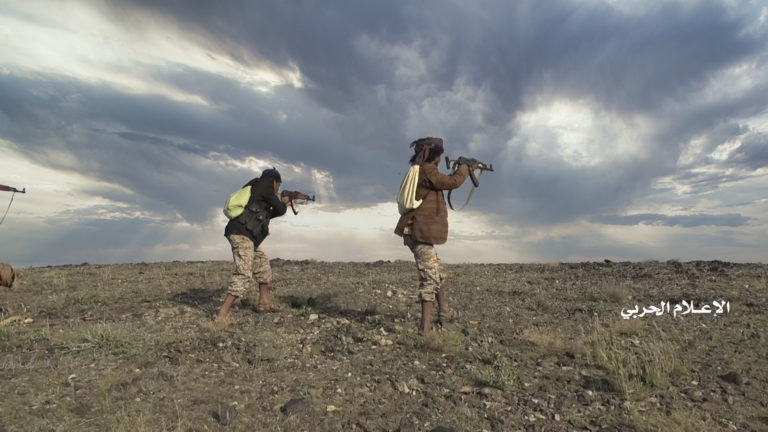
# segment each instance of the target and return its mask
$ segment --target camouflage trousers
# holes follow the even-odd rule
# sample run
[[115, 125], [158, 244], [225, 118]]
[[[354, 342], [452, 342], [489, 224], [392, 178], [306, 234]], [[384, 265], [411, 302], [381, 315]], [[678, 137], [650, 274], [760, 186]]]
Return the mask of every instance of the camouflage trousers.
[[442, 270], [439, 257], [437, 255], [434, 245], [430, 244], [414, 242], [409, 235], [404, 235], [404, 244], [409, 247], [414, 256], [419, 276], [419, 299], [425, 301], [434, 301], [436, 293], [442, 289], [445, 276]]
[[229, 239], [232, 249], [234, 264], [234, 268], [229, 286], [228, 293], [238, 297], [243, 297], [249, 289], [253, 280], [258, 284], [267, 283], [271, 283], [272, 279], [272, 272], [268, 257], [260, 248], [254, 249], [254, 244], [248, 237], [240, 235], [230, 235]]

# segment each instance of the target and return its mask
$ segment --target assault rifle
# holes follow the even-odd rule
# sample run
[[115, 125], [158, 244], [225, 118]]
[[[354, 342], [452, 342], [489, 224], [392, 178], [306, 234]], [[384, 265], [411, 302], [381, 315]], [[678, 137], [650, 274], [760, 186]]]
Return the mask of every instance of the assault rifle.
[[281, 197], [286, 197], [286, 196], [290, 198], [290, 202], [291, 208], [295, 216], [299, 213], [295, 208], [294, 204], [294, 200], [309, 201], [315, 202], [315, 195], [310, 196], [307, 194], [297, 191], [291, 191], [283, 190], [281, 193]]
[[492, 164], [486, 164], [475, 159], [461, 156], [455, 160], [451, 160], [447, 155], [445, 158], [447, 170], [455, 170], [459, 165], [464, 164], [469, 166], [469, 174], [475, 188], [479, 186], [479, 175], [475, 175], [475, 170], [486, 171], [493, 171]]
[[0, 184], [0, 191], [5, 191], [17, 193], [26, 193], [25, 188], [21, 189], [23, 190], [18, 190], [17, 188]]
[[[493, 171], [492, 164], [488, 164], [478, 161], [477, 159], [464, 157], [462, 156], [455, 160], [451, 160], [447, 155], [445, 158], [447, 169], [455, 171], [458, 167], [460, 165], [464, 164], [468, 166], [469, 170], [469, 175], [472, 181], [474, 187], [470, 191], [465, 202], [458, 210], [462, 210], [469, 202], [475, 190], [479, 185], [479, 178], [484, 171]], [[452, 204], [451, 199], [452, 190], [449, 190], [447, 198], [448, 204], [451, 209], [455, 210]], [[475, 175], [475, 171], [479, 171], [479, 173]]]
[[0, 220], [0, 224], [2, 224], [6, 217], [14, 198], [15, 194], [18, 193], [25, 194], [27, 189], [18, 190], [17, 188], [5, 185], [0, 184], [0, 191], [5, 191], [13, 193], [10, 199], [8, 206], [5, 211], [5, 212]]

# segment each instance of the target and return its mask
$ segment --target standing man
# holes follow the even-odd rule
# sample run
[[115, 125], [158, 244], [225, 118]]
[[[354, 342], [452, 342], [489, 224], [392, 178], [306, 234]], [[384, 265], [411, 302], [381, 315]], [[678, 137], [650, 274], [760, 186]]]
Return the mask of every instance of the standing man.
[[443, 191], [459, 188], [469, 175], [469, 167], [463, 164], [451, 175], [441, 174], [438, 169], [439, 160], [444, 151], [442, 138], [420, 138], [410, 144], [415, 153], [410, 160], [411, 165], [419, 165], [418, 186], [416, 190], [416, 198], [422, 200], [421, 204], [416, 208], [408, 211], [400, 217], [395, 230], [396, 234], [403, 237], [404, 243], [413, 252], [419, 275], [419, 298], [421, 302], [422, 318], [421, 331], [425, 334], [431, 330], [434, 300], [438, 301], [440, 323], [457, 318], [457, 313], [448, 307], [444, 287], [444, 276], [435, 248], [436, 244], [443, 244], [447, 241], [448, 227], [448, 215]]
[[225, 234], [231, 245], [234, 263], [234, 268], [226, 298], [214, 321], [218, 323], [228, 323], [228, 314], [235, 301], [246, 294], [253, 280], [259, 285], [259, 299], [257, 312], [275, 312], [280, 309], [272, 303], [269, 296], [269, 285], [273, 279], [268, 256], [258, 247], [269, 234], [268, 228], [270, 219], [284, 215], [287, 209], [286, 204], [290, 203], [290, 197], [280, 198], [278, 194], [281, 183], [281, 176], [275, 168], [264, 170], [260, 177], [253, 179], [243, 187], [251, 185], [251, 194], [247, 206], [241, 215], [229, 221], [225, 229]]

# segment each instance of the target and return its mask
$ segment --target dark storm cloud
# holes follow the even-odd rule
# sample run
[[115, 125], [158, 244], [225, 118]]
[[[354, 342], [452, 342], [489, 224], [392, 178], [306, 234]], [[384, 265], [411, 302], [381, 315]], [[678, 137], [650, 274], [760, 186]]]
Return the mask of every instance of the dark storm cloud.
[[756, 170], [768, 166], [768, 134], [764, 133], [751, 133], [745, 136], [738, 148], [734, 150], [727, 161], [736, 165], [743, 166], [751, 170]]
[[426, 60], [430, 79], [438, 90], [451, 89], [457, 79], [468, 79], [476, 85], [488, 84], [508, 114], [520, 108], [520, 95], [533, 90], [532, 83], [568, 90], [629, 110], [649, 108], [706, 78], [708, 74], [761, 48], [763, 41], [743, 35], [745, 16], [731, 15], [721, 3], [709, 1], [686, 4], [666, 3], [645, 5], [643, 13], [624, 13], [599, 2], [578, 5], [568, 1], [538, 2], [534, 1], [467, 3], [448, 3], [440, 1], [411, 2], [319, 3], [308, 1], [284, 2], [234, 2], [225, 6], [205, 1], [158, 2], [134, 1], [151, 12], [175, 23], [178, 28], [200, 31], [210, 43], [243, 63], [262, 57], [284, 67], [294, 63], [316, 85], [310, 90], [330, 107], [340, 111], [360, 105], [378, 84], [394, 84], [397, 65], [364, 51], [357, 45], [361, 36], [393, 46], [421, 44], [420, 53]]
[[[271, 65], [274, 69], [298, 67], [306, 87], [279, 86], [267, 94], [250, 90], [231, 80], [185, 66], [154, 67], [143, 71], [148, 77], [204, 99], [206, 106], [155, 96], [127, 94], [98, 85], [51, 77], [21, 78], [12, 74], [0, 75], [0, 136], [14, 142], [29, 158], [52, 166], [83, 173], [128, 188], [138, 206], [166, 215], [177, 211], [187, 221], [203, 222], [228, 189], [248, 179], [249, 173], [212, 168], [201, 161], [212, 151], [236, 157], [276, 158], [331, 172], [342, 206], [392, 200], [409, 156], [408, 143], [419, 136], [443, 135], [452, 156], [468, 153], [471, 142], [474, 156], [494, 163], [498, 171], [485, 177], [472, 205], [522, 223], [560, 223], [591, 215], [616, 213], [649, 190], [653, 178], [673, 173], [682, 148], [693, 137], [712, 134], [710, 147], [735, 130], [723, 130], [737, 118], [754, 114], [765, 101], [767, 89], [756, 89], [750, 95], [699, 105], [695, 97], [716, 73], [765, 50], [765, 34], [743, 31], [756, 18], [745, 10], [731, 11], [718, 2], [649, 5], [640, 13], [624, 13], [596, 2], [577, 6], [568, 1], [474, 2], [310, 2], [113, 1], [98, 4], [116, 23], [139, 32], [152, 28], [170, 29], [208, 48], [213, 56], [227, 56], [244, 65]], [[530, 157], [526, 149], [539, 144], [509, 128], [519, 112], [538, 99], [579, 98], [615, 116], [642, 114], [657, 123], [640, 158], [577, 167], [557, 155]], [[51, 148], [72, 154], [74, 161], [45, 156]], [[762, 158], [759, 147], [743, 149], [749, 161]]]
[[[722, 130], [722, 135], [715, 133], [707, 139], [703, 146], [705, 150], [696, 161], [683, 167], [671, 179], [676, 185], [684, 187], [683, 192], [688, 195], [710, 192], [718, 190], [730, 184], [753, 177], [756, 171], [768, 165], [768, 134], [746, 130], [740, 127], [727, 127]], [[722, 160], [713, 158], [709, 153], [714, 150], [717, 145], [734, 141], [739, 140], [739, 145], [729, 153], [726, 159]], [[701, 170], [702, 166], [707, 169]]]
[[750, 219], [739, 214], [730, 213], [726, 214], [707, 214], [685, 215], [667, 215], [646, 213], [648, 214], [636, 214], [620, 216], [618, 215], [612, 215], [600, 216], [591, 218], [592, 222], [610, 225], [647, 225], [678, 226], [688, 228], [702, 226], [718, 226], [737, 227], [745, 225]]
[[[185, 220], [195, 223], [206, 221], [213, 206], [219, 206], [226, 195], [258, 173], [208, 166], [205, 161], [211, 151], [225, 153], [235, 158], [275, 156], [288, 163], [307, 164], [313, 167], [334, 172], [341, 185], [337, 190], [361, 202], [371, 202], [371, 196], [355, 195], [365, 188], [343, 186], [359, 184], [358, 179], [383, 176], [381, 165], [357, 147], [340, 145], [334, 131], [317, 118], [304, 120], [295, 108], [281, 103], [280, 96], [268, 96], [252, 92], [248, 100], [239, 95], [245, 90], [211, 77], [217, 84], [214, 93], [232, 107], [224, 111], [153, 96], [124, 94], [77, 81], [60, 78], [32, 79], [0, 74], [0, 91], [6, 95], [0, 102], [0, 136], [18, 144], [18, 150], [32, 160], [47, 166], [79, 173], [128, 189], [130, 194], [91, 190], [97, 195], [120, 198], [121, 202], [138, 205], [146, 210], [163, 214], [178, 212]], [[290, 187], [304, 189], [312, 188], [311, 178], [294, 176]], [[276, 113], [279, 108], [290, 114], [286, 120], [279, 120]], [[196, 72], [198, 85], [204, 85], [206, 77]], [[381, 193], [374, 184], [366, 190]]]
[[[732, 10], [717, 2], [647, 4], [641, 13], [624, 13], [599, 2], [577, 5], [570, 2], [487, 2], [483, 3], [397, 2], [333, 5], [310, 2], [242, 3], [230, 8], [208, 2], [140, 2], [148, 18], [172, 21], [178, 28], [201, 35], [213, 48], [245, 63], [265, 59], [284, 68], [295, 64], [308, 82], [307, 93], [323, 106], [340, 115], [335, 123], [342, 143], [364, 149], [395, 165], [408, 157], [404, 144], [415, 138], [402, 135], [409, 114], [424, 108], [424, 98], [436, 98], [456, 92], [458, 83], [483, 93], [484, 108], [475, 122], [470, 115], [460, 115], [460, 122], [439, 127], [452, 154], [466, 153], [470, 140], [480, 145], [474, 156], [496, 162], [503, 169], [486, 179], [483, 193], [476, 204], [492, 210], [491, 203], [499, 204], [523, 221], [568, 221], [596, 211], [618, 209], [646, 190], [654, 177], [673, 173], [682, 148], [692, 137], [718, 133], [721, 124], [734, 117], [749, 115], [764, 104], [765, 88], [750, 96], [698, 106], [685, 101], [701, 90], [717, 72], [765, 49], [765, 34], [748, 34], [743, 30], [754, 18], [745, 8]], [[522, 160], [511, 155], [519, 153], [508, 144], [514, 133], [505, 128], [532, 96], [584, 98], [617, 115], [641, 112], [661, 122], [647, 144], [646, 157], [610, 166], [573, 167], [556, 159]], [[380, 169], [381, 177], [355, 179], [363, 183], [385, 183], [376, 199], [388, 199], [400, 176]], [[424, 66], [424, 74], [413, 81], [401, 78], [403, 71], [416, 70]], [[393, 51], [413, 49], [418, 58], [389, 58]], [[524, 140], [515, 145], [534, 145]], [[336, 177], [344, 170], [331, 170]], [[423, 136], [436, 133], [425, 129]], [[673, 100], [682, 105], [669, 107]]]

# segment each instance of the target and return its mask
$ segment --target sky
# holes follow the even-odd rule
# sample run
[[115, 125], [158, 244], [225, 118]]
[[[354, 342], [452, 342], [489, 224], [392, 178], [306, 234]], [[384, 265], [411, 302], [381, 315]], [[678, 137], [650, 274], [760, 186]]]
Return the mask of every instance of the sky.
[[[0, 3], [0, 183], [27, 191], [16, 195], [0, 228], [0, 261], [19, 266], [231, 259], [222, 208], [227, 196], [266, 168], [275, 167], [282, 173], [284, 189], [315, 193], [318, 201], [272, 221], [271, 234], [262, 247], [271, 258], [335, 261], [412, 260], [412, 255], [393, 232], [398, 216], [395, 198], [412, 153], [410, 142], [423, 136], [443, 137], [447, 155], [473, 157], [494, 165], [494, 172], [484, 173], [467, 209], [449, 214], [449, 241], [437, 249], [444, 262], [565, 262], [603, 260], [711, 260], [768, 263], [768, 5], [762, 1], [629, 0], [409, 1], [267, 1], [13, 0]], [[0, 191], [0, 218], [13, 195]], [[469, 181], [454, 196], [460, 202], [469, 192]]]

